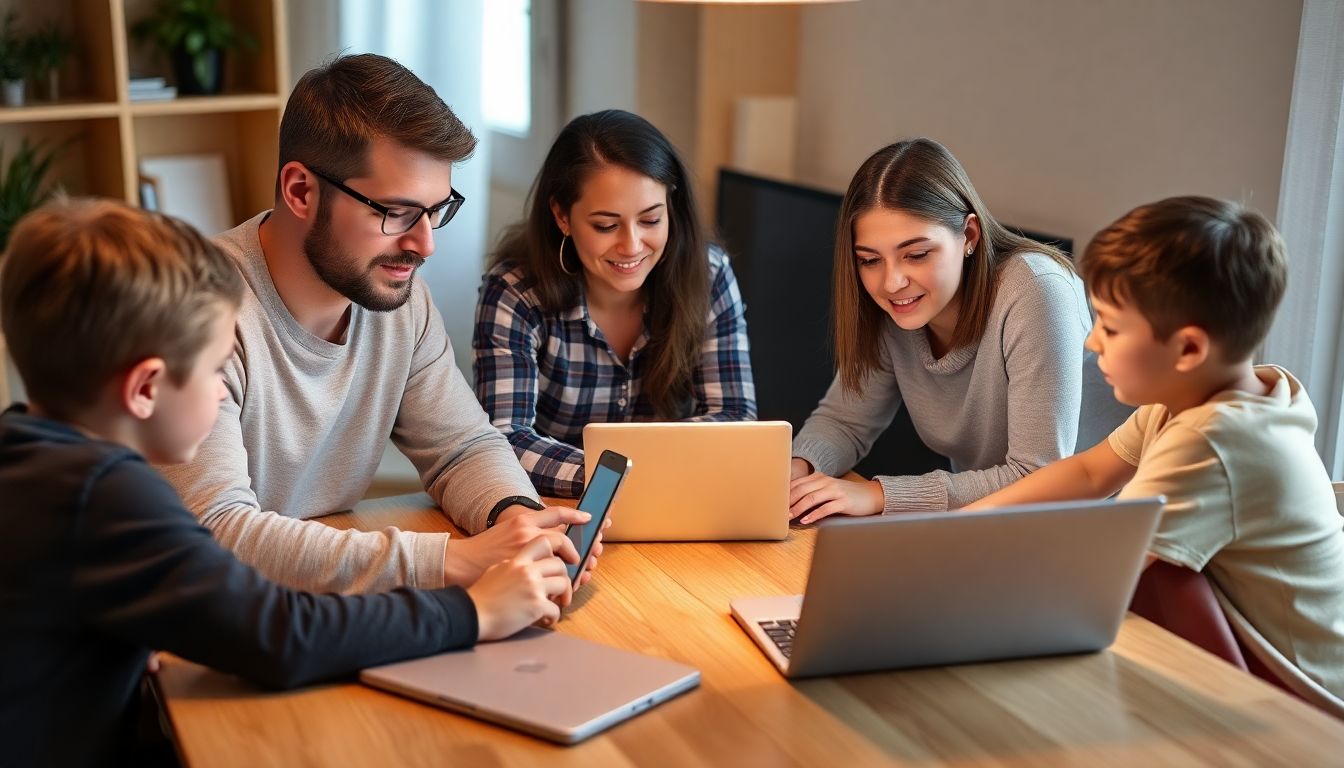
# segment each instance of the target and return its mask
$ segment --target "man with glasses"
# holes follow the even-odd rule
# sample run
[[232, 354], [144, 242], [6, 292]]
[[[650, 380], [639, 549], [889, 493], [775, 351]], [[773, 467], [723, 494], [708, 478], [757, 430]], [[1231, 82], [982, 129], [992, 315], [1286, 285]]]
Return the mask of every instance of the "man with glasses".
[[[191, 464], [162, 468], [190, 508], [226, 547], [276, 581], [311, 591], [366, 592], [405, 586], [471, 585], [492, 564], [510, 558], [535, 538], [545, 538], [554, 554], [576, 562], [573, 546], [557, 527], [587, 519], [582, 512], [542, 505], [505, 438], [491, 425], [454, 362], [453, 350], [427, 288], [414, 274], [434, 251], [433, 230], [448, 224], [466, 199], [451, 186], [452, 165], [470, 156], [476, 139], [427, 84], [396, 62], [376, 55], [345, 56], [303, 75], [291, 94], [280, 127], [279, 166], [274, 207], [216, 238], [235, 259], [249, 288], [240, 311], [235, 354], [222, 372], [228, 391], [212, 432]], [[427, 492], [470, 537], [404, 532], [393, 528], [367, 533], [334, 530], [310, 518], [351, 508], [366, 493], [389, 437], [417, 468]]]

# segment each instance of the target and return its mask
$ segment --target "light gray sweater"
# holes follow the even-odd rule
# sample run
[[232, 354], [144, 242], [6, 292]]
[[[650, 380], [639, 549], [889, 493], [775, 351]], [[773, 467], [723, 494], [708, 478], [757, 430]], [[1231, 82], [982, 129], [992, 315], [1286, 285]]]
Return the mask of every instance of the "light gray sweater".
[[881, 370], [869, 376], [857, 397], [846, 394], [837, 377], [794, 441], [793, 455], [808, 460], [817, 470], [838, 477], [864, 457], [904, 403], [924, 444], [950, 460], [952, 472], [939, 470], [921, 476], [877, 476], [885, 495], [884, 511], [954, 509], [974, 501], [1055, 460], [1102, 441], [1132, 410], [1117, 403], [1097, 368], [1094, 354], [1083, 349], [1092, 321], [1080, 278], [1042, 253], [1011, 255], [1002, 267], [996, 297], [982, 339], [934, 360], [925, 330], [905, 331], [889, 321], [882, 337]]
[[353, 507], [366, 493], [389, 437], [417, 468], [426, 490], [456, 524], [470, 532], [482, 530], [487, 512], [505, 496], [537, 496], [505, 438], [490, 423], [458, 368], [441, 318], [423, 281], [418, 281], [409, 302], [393, 312], [372, 312], [353, 304], [343, 343], [332, 343], [309, 334], [290, 313], [274, 287], [257, 235], [265, 212], [215, 239], [237, 262], [248, 287], [239, 315], [235, 353], [224, 373], [229, 396], [222, 402], [217, 422], [191, 464], [160, 468], [181, 495], [187, 506], [225, 547], [272, 579], [292, 587], [314, 591], [372, 592], [404, 585], [433, 589], [444, 585], [443, 562], [448, 535], [404, 532], [392, 527], [375, 533], [337, 530], [308, 519]]

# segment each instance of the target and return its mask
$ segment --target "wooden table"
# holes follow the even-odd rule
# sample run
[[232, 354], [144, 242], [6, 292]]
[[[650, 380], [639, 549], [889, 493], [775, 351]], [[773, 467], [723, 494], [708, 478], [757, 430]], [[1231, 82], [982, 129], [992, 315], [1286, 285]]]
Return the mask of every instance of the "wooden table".
[[[739, 765], [743, 766], [968, 765], [1344, 765], [1344, 725], [1134, 615], [1127, 618], [1112, 649], [1097, 654], [849, 676], [792, 683], [784, 680], [728, 614], [733, 597], [803, 592], [815, 531], [796, 529], [781, 543], [614, 544], [609, 546], [594, 580], [577, 595], [558, 631], [694, 665], [702, 671], [702, 686], [575, 747], [562, 747], [354, 684], [327, 685], [286, 693], [264, 693], [238, 679], [178, 660], [167, 660], [158, 682], [185, 763], [190, 766], [299, 766], [309, 765], [524, 766]], [[375, 530], [392, 524], [410, 530], [450, 530], [447, 520], [422, 495], [366, 504], [355, 512], [326, 519], [333, 526]]]

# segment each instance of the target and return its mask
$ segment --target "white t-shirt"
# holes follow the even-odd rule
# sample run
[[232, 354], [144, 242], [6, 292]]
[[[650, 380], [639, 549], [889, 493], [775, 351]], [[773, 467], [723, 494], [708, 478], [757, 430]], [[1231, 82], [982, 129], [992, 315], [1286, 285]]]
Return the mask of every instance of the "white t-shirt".
[[1228, 390], [1174, 416], [1162, 405], [1142, 407], [1109, 437], [1109, 445], [1121, 458], [1138, 468], [1133, 479], [1119, 494], [1123, 499], [1163, 494], [1169, 499], [1150, 551], [1161, 560], [1206, 573], [1227, 616], [1241, 640], [1294, 690], [1329, 710], [1344, 716], [1344, 522], [1337, 510], [1331, 483], [1313, 444], [1317, 414], [1301, 384], [1286, 369], [1258, 365], [1256, 375], [1271, 389], [1266, 396]]

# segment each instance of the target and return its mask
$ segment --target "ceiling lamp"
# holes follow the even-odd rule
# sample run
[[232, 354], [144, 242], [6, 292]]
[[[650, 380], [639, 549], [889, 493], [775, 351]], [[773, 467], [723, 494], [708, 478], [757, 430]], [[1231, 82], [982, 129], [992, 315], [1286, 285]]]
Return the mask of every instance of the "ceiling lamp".
[[641, 0], [645, 2], [672, 4], [730, 5], [792, 5], [821, 4], [845, 2], [853, 2], [857, 0]]

